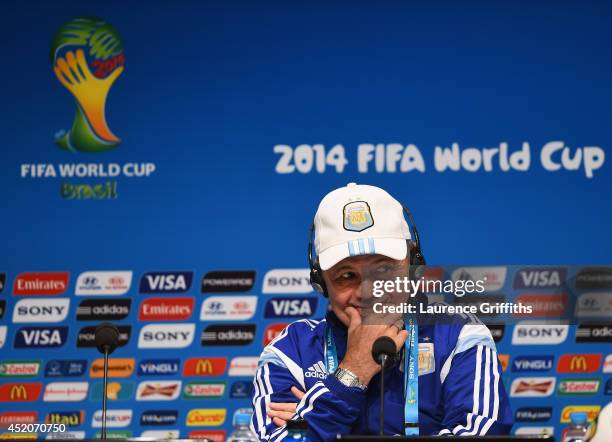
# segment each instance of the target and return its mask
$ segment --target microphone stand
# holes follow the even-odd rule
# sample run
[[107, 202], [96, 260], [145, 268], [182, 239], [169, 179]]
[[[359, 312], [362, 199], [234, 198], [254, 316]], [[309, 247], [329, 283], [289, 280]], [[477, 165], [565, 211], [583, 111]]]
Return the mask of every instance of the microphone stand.
[[109, 346], [105, 344], [104, 349], [104, 363], [103, 370], [104, 368], [103, 377], [103, 393], [102, 416], [102, 421], [101, 440], [107, 440], [107, 424], [106, 420], [107, 408], [107, 398], [108, 376], [108, 366]]
[[387, 361], [388, 357], [385, 353], [380, 356], [381, 368], [380, 394], [381, 400], [379, 422], [379, 435], [382, 436], [384, 435], [384, 388], [385, 368]]

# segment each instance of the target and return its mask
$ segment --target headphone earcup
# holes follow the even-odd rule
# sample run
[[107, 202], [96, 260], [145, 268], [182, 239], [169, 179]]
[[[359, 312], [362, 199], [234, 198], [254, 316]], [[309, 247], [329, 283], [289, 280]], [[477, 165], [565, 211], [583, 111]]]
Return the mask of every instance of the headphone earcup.
[[326, 287], [325, 282], [322, 275], [322, 272], [318, 264], [319, 263], [315, 263], [313, 267], [311, 268], [310, 273], [310, 283], [314, 290], [321, 294], [327, 298], [328, 296]]

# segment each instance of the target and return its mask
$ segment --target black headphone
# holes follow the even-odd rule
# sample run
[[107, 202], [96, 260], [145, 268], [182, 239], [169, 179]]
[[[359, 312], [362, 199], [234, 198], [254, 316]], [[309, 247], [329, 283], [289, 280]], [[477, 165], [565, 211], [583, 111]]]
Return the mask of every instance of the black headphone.
[[[410, 222], [409, 227], [412, 233], [414, 240], [407, 240], [410, 270], [410, 279], [416, 279], [416, 273], [417, 267], [426, 265], [426, 261], [421, 249], [419, 234], [411, 214], [407, 207], [402, 205], [403, 210]], [[310, 282], [314, 290], [328, 297], [327, 289], [318, 260], [313, 257], [313, 241], [315, 225], [313, 221], [310, 228], [308, 251], [308, 256], [310, 271]]]

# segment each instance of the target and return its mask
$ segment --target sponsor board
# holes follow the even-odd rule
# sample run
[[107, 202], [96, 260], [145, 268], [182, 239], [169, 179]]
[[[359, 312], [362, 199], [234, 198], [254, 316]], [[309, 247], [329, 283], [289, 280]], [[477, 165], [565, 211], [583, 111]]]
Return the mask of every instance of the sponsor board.
[[612, 292], [598, 293], [594, 293], [590, 292], [579, 295], [575, 308], [575, 316], [579, 318], [589, 317], [590, 318], [612, 318]]
[[47, 323], [60, 322], [66, 319], [69, 310], [70, 298], [37, 298], [35, 299], [21, 299], [15, 305], [12, 319], [13, 323]]
[[83, 360], [52, 360], [48, 361], [45, 367], [45, 377], [77, 377], [85, 374], [87, 366], [87, 360], [81, 359]]
[[507, 370], [510, 359], [510, 355], [506, 354], [497, 354], [498, 360], [502, 368], [502, 372], [508, 371]]
[[518, 313], [514, 316], [545, 317], [560, 317], [566, 310], [568, 303], [568, 295], [564, 293], [562, 294], [534, 294], [529, 293], [517, 295], [515, 302], [517, 304], [522, 304], [526, 307], [529, 306], [533, 309], [531, 313]]
[[54, 411], [47, 413], [46, 417], [44, 422], [48, 424], [63, 424], [69, 427], [76, 427], [81, 425], [84, 423], [85, 411], [83, 410], [78, 410], [76, 411]]
[[271, 318], [304, 318], [312, 316], [316, 311], [318, 303], [318, 297], [275, 297], [268, 300], [266, 304], [264, 316], [266, 319]]
[[157, 272], [147, 272], [141, 277], [139, 287], [139, 292], [144, 294], [165, 293], [185, 293], [191, 288], [194, 272], [190, 271], [159, 271]]
[[588, 379], [580, 378], [565, 378], [559, 380], [557, 393], [560, 395], [586, 395], [595, 394], [598, 392], [601, 381], [601, 379], [595, 378]]
[[287, 327], [288, 323], [274, 323], [276, 324], [271, 324], [267, 326], [264, 332], [263, 339], [263, 346], [266, 346], [273, 340]]
[[251, 377], [255, 375], [257, 369], [258, 357], [236, 357], [231, 360], [228, 372], [228, 376], [246, 376]]
[[210, 381], [208, 382], [187, 382], [183, 389], [183, 399], [219, 398], [224, 396], [226, 386], [225, 382], [214, 382]]
[[605, 386], [605, 390], [604, 390], [606, 395], [612, 395], [612, 378], [610, 379], [608, 379]]
[[559, 357], [557, 368], [557, 372], [562, 373], [593, 373], [599, 370], [600, 365], [601, 367], [602, 354], [564, 354]]
[[569, 330], [569, 325], [565, 324], [548, 324], [541, 321], [521, 321], [514, 326], [512, 340], [512, 344], [517, 345], [553, 345], [563, 343], [567, 338]]
[[140, 425], [145, 426], [154, 426], [175, 425], [178, 419], [178, 410], [145, 410], [141, 415], [140, 421]]
[[612, 324], [579, 324], [576, 330], [576, 343], [612, 343]]
[[194, 303], [194, 298], [190, 297], [175, 298], [171, 297], [169, 298], [150, 298], [146, 299], [140, 304], [139, 317], [139, 321], [177, 321], [189, 319], [193, 313]]
[[[116, 401], [127, 400], [131, 398], [134, 390], [134, 382], [118, 381], [109, 381], [107, 387], [107, 399], [111, 401]], [[89, 400], [97, 402], [101, 402], [103, 397], [103, 382], [98, 382], [93, 384], [91, 390]]]
[[140, 437], [145, 438], [149, 440], [174, 440], [179, 439], [180, 432], [176, 429], [166, 429], [162, 430], [147, 430], [142, 432]]
[[[120, 428], [129, 426], [131, 422], [132, 418], [133, 411], [130, 409], [118, 409], [112, 410], [107, 410], [107, 428]], [[102, 410], [98, 410], [94, 412], [92, 417], [91, 426], [93, 428], [102, 428]]]
[[4, 300], [0, 300], [0, 319], [2, 319], [6, 310], [6, 301]]
[[65, 293], [68, 287], [69, 276], [69, 272], [25, 272], [17, 275], [13, 284], [13, 295], [26, 296], [32, 295], [37, 296], [47, 296], [60, 295]]
[[224, 424], [226, 417], [226, 409], [218, 409], [193, 409], [188, 412], [186, 419], [186, 426], [220, 426]]
[[512, 372], [542, 372], [551, 370], [553, 366], [554, 356], [550, 355], [537, 355], [535, 356], [528, 355], [524, 356], [519, 356], [515, 357], [512, 363]]
[[612, 354], [608, 354], [605, 359], [602, 370], [604, 374], [605, 373], [612, 373]]
[[45, 347], [49, 348], [56, 347], [62, 347], [66, 342], [68, 334], [68, 326], [55, 326], [53, 327], [23, 327], [17, 330], [14, 340], [14, 348], [41, 348]]
[[227, 366], [227, 358], [223, 357], [201, 357], [197, 358], [190, 358], [185, 361], [183, 369], [183, 376], [189, 377], [192, 376], [220, 376], [224, 374]]
[[210, 296], [203, 301], [199, 319], [203, 321], [245, 320], [251, 319], [255, 314], [257, 303], [257, 296]]
[[211, 325], [206, 327], [202, 333], [201, 340], [201, 345], [206, 346], [231, 346], [248, 345], [254, 341], [256, 330], [256, 324], [237, 324], [235, 325]]
[[494, 342], [499, 342], [503, 339], [505, 332], [505, 324], [485, 324], [491, 333], [491, 334], [493, 338]]
[[193, 342], [195, 331], [195, 324], [191, 323], [184, 324], [180, 323], [165, 323], [163, 324], [148, 324], [141, 329], [138, 342], [138, 348], [154, 349], [155, 348], [184, 348], [189, 346]]
[[511, 385], [510, 392], [510, 396], [515, 397], [546, 397], [552, 395], [555, 389], [556, 379], [555, 377], [520, 377], [514, 379]]
[[139, 362], [138, 365], [138, 376], [169, 376], [178, 374], [180, 365], [180, 359], [147, 359]]
[[122, 295], [128, 292], [130, 288], [132, 280], [132, 271], [88, 271], [80, 274], [76, 281], [75, 294], [78, 296], [91, 295], [89, 296], [102, 295], [110, 295], [117, 296]]
[[[45, 436], [45, 440], [61, 439], [59, 440], [80, 440], [85, 439], [85, 431], [67, 431], [60, 433], [50, 433]], [[109, 434], [107, 438], [111, 438]]]
[[6, 340], [7, 330], [7, 326], [0, 326], [0, 348], [3, 348], [5, 344]]
[[575, 412], [583, 412], [587, 414], [588, 423], [589, 422], [593, 423], [599, 414], [601, 407], [600, 405], [571, 405], [563, 408], [561, 414], [560, 423], [570, 423], [571, 419], [570, 418], [571, 414]]
[[[77, 335], [77, 347], [81, 347], [92, 348], [96, 347], [95, 342], [95, 332], [96, 326], [87, 326], [80, 329]], [[129, 341], [131, 334], [131, 326], [127, 325], [121, 325], [117, 326], [119, 333], [118, 346], [120, 347], [125, 346]]]
[[579, 271], [576, 277], [576, 289], [591, 289], [612, 288], [612, 267], [587, 267]]
[[89, 382], [51, 382], [46, 385], [43, 396], [43, 401], [48, 402], [76, 402], [85, 400], [89, 389]]
[[172, 380], [168, 381], [144, 381], [139, 383], [136, 393], [136, 401], [168, 401], [177, 399], [180, 394], [181, 390], [182, 381], [178, 380]]
[[554, 433], [554, 426], [530, 426], [528, 427], [519, 427], [514, 430], [514, 434], [518, 436], [546, 436], [548, 435], [552, 436]]
[[245, 292], [251, 290], [255, 284], [256, 271], [212, 271], [203, 276], [201, 287], [201, 293], [208, 293], [215, 292], [220, 293]]
[[7, 383], [0, 385], [0, 402], [32, 402], [38, 400], [39, 397], [42, 390], [42, 383]]
[[463, 280], [466, 281], [484, 281], [485, 292], [490, 292], [499, 290], [504, 286], [507, 272], [507, 268], [502, 266], [495, 267], [459, 267], [453, 271], [451, 277], [453, 281]]
[[[107, 439], [118, 439], [123, 440], [128, 439], [132, 437], [132, 431], [110, 430], [112, 431], [107, 431]], [[101, 439], [101, 432], [95, 432], [95, 439]]]
[[513, 286], [514, 289], [549, 288], [557, 288], [566, 287], [567, 269], [562, 267], [528, 267], [517, 270], [514, 277]]
[[265, 294], [290, 294], [294, 293], [303, 294], [309, 293], [313, 291], [312, 285], [310, 283], [310, 269], [307, 268], [303, 269], [276, 269], [268, 271], [264, 277], [262, 292]]
[[30, 377], [37, 376], [39, 372], [40, 366], [40, 361], [36, 360], [4, 360], [0, 362], [0, 377]]
[[105, 321], [119, 320], [127, 318], [130, 312], [132, 299], [87, 299], [80, 302], [77, 311], [76, 320], [88, 320]]
[[523, 407], [518, 409], [515, 413], [515, 422], [542, 422], [550, 420], [552, 416], [553, 407]]
[[0, 272], [0, 293], [3, 291], [6, 284], [6, 273], [4, 272]]

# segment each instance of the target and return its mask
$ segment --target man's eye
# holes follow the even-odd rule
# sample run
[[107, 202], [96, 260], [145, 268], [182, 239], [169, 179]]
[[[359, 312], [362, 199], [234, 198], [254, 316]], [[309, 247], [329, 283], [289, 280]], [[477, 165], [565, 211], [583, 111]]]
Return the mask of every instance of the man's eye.
[[353, 280], [355, 277], [355, 273], [353, 272], [345, 272], [337, 276], [336, 280], [340, 282], [344, 282]]

